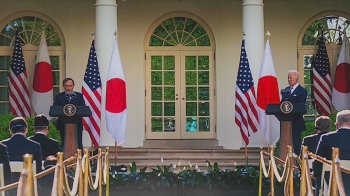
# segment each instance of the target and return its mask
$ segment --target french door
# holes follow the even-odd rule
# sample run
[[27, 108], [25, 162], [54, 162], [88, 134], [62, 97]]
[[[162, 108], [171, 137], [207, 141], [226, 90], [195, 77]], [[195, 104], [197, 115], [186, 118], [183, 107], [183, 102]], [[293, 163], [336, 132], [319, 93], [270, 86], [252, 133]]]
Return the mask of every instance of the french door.
[[213, 51], [146, 51], [146, 139], [208, 139], [215, 138], [215, 101], [214, 66]]

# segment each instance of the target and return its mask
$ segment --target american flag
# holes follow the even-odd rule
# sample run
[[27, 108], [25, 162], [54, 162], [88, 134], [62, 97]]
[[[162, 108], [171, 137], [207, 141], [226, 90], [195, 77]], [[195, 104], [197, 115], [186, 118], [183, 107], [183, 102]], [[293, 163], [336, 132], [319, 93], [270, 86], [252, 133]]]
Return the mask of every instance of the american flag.
[[99, 146], [100, 135], [101, 117], [101, 91], [102, 91], [100, 74], [98, 64], [94, 43], [94, 41], [92, 41], [89, 57], [85, 74], [82, 88], [82, 92], [86, 105], [89, 106], [92, 112], [92, 116], [83, 118], [83, 126], [88, 132], [94, 146], [97, 147]]
[[247, 146], [249, 143], [249, 137], [251, 132], [257, 132], [259, 124], [258, 121], [257, 105], [255, 93], [254, 84], [247, 56], [245, 49], [245, 43], [243, 38], [242, 43], [241, 54], [239, 68], [237, 76], [236, 87], [236, 92], [235, 97], [236, 95], [235, 106], [235, 123], [239, 126], [242, 137]]
[[22, 51], [20, 40], [17, 30], [15, 34], [15, 38], [14, 49], [11, 64], [9, 72], [9, 97], [10, 109], [12, 114], [21, 117], [30, 117], [30, 102], [28, 86], [27, 76], [25, 64]]
[[322, 113], [322, 115], [326, 115], [328, 116], [331, 112], [331, 84], [330, 65], [328, 56], [324, 40], [323, 33], [322, 34], [319, 40], [319, 44], [315, 59], [313, 63], [313, 75], [314, 91], [314, 95], [316, 106]]

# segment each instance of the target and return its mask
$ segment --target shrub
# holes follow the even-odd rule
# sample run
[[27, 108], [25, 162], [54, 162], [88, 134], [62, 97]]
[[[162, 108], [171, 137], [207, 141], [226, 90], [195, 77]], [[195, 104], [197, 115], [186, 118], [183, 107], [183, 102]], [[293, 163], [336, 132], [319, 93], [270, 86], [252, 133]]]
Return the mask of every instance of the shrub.
[[[9, 123], [15, 116], [11, 114], [3, 114], [5, 115], [0, 115], [0, 141], [1, 141], [10, 137], [11, 136], [9, 130]], [[49, 128], [49, 132], [48, 137], [52, 138], [60, 142], [61, 144], [60, 138], [60, 134], [53, 123], [50, 123]], [[28, 124], [28, 130], [27, 137], [29, 137], [35, 134], [33, 126], [34, 124], [34, 118], [25, 118]]]
[[[186, 189], [189, 188], [195, 188], [211, 190], [212, 189], [258, 189], [259, 185], [259, 167], [249, 166], [238, 166], [232, 170], [227, 169], [221, 170], [216, 162], [212, 165], [207, 161], [207, 171], [201, 171], [190, 166], [189, 169], [181, 168], [175, 165], [163, 166], [157, 166], [157, 168], [153, 168], [151, 172], [146, 172], [148, 168], [144, 168], [137, 172], [135, 163], [130, 164], [130, 173], [119, 173], [115, 171], [111, 171], [110, 176], [110, 184], [117, 189], [130, 190], [160, 190], [176, 188]], [[294, 172], [294, 181], [295, 187], [300, 187], [300, 177], [299, 172]], [[262, 182], [262, 186], [265, 190], [270, 188], [270, 179], [268, 179], [263, 176]], [[280, 183], [275, 179], [275, 190], [283, 189], [284, 183]], [[281, 176], [284, 169], [283, 167], [277, 167]]]

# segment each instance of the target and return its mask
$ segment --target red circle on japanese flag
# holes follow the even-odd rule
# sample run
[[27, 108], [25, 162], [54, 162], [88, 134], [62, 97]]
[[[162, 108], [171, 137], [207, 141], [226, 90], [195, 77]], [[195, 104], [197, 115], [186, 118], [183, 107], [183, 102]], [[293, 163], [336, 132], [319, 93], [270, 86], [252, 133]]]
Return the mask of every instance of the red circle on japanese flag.
[[125, 81], [119, 78], [114, 78], [107, 81], [106, 94], [106, 109], [108, 112], [115, 113], [120, 113], [126, 109], [126, 86]]
[[50, 64], [46, 62], [40, 62], [36, 64], [35, 68], [33, 84], [33, 90], [40, 93], [44, 93], [49, 91], [53, 89], [52, 70], [52, 68]]
[[349, 93], [350, 91], [350, 87], [349, 82], [350, 84], [350, 78], [348, 74], [350, 73], [350, 64], [348, 63], [342, 63], [338, 65], [337, 64], [335, 77], [334, 84], [334, 88], [338, 91], [342, 93]]

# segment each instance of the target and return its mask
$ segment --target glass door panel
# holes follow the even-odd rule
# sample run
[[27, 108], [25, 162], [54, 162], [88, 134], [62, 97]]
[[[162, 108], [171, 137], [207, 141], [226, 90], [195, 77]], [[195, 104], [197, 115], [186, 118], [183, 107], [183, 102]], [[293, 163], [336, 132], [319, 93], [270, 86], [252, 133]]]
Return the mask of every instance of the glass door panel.
[[214, 105], [214, 67], [213, 54], [211, 51], [189, 52], [181, 51], [181, 64], [183, 68], [181, 71], [181, 88], [182, 86], [181, 93], [181, 110], [182, 114], [181, 119], [186, 123], [180, 123], [183, 127], [181, 137], [188, 139], [206, 139], [215, 138], [215, 130], [214, 121], [215, 114]]
[[179, 52], [147, 52], [146, 57], [146, 80], [146, 139], [179, 139], [180, 137], [179, 113], [180, 105], [178, 98], [179, 92], [179, 69], [180, 57]]

